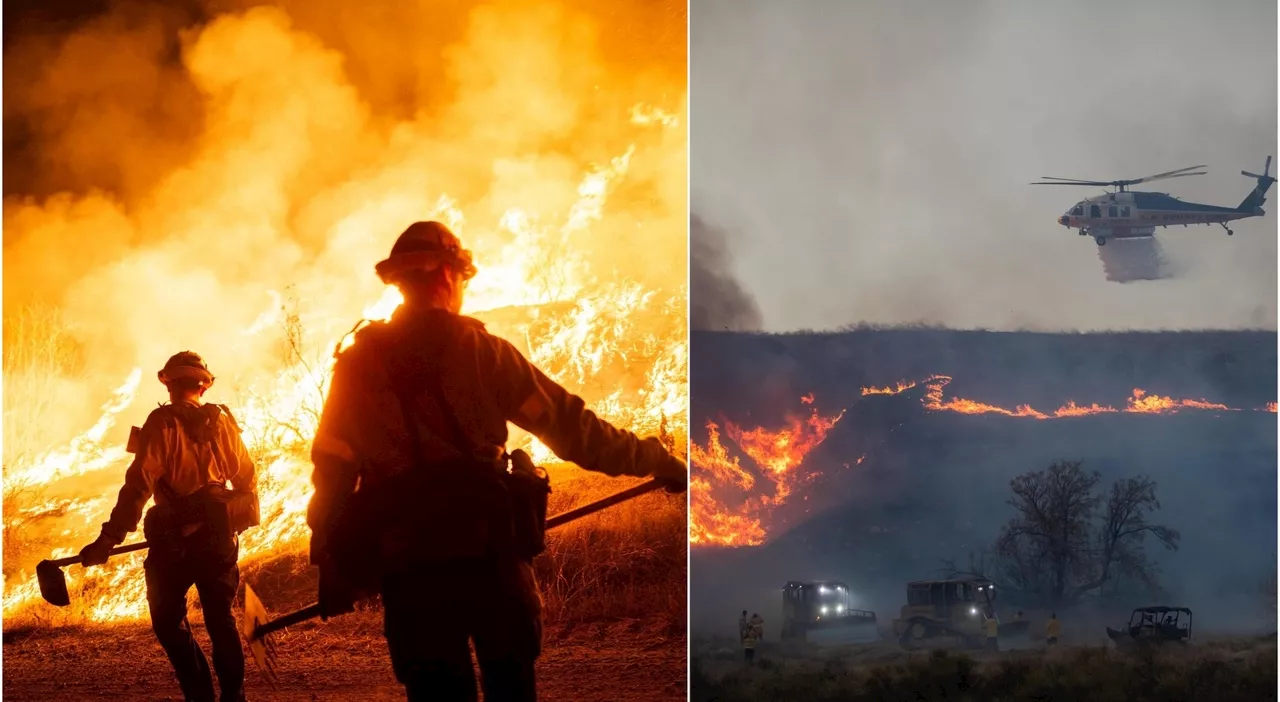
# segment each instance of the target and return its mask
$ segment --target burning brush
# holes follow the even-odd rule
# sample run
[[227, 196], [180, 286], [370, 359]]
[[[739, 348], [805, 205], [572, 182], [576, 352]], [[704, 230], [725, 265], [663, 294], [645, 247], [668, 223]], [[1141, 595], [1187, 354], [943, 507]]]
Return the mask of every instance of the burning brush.
[[[239, 629], [260, 672], [274, 689], [277, 678], [275, 668], [277, 653], [273, 643], [268, 637], [271, 633], [322, 616], [321, 604], [316, 603], [273, 619], [269, 617], [267, 611], [250, 585], [246, 582], [244, 587], [243, 614]], [[58, 607], [70, 606], [70, 596], [62, 567], [83, 563], [80, 555], [61, 559], [41, 561], [36, 570], [41, 595], [44, 600]], [[665, 487], [662, 481], [650, 480], [610, 496], [547, 519], [545, 525], [547, 531], [610, 507]], [[111, 556], [142, 550], [150, 546], [144, 541], [112, 549]]]

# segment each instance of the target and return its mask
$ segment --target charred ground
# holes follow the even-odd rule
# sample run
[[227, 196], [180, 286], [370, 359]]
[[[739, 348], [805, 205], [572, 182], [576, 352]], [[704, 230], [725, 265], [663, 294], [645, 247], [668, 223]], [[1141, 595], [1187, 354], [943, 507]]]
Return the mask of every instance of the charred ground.
[[[797, 398], [812, 391], [823, 412], [848, 411], [801, 468], [824, 473], [819, 483], [774, 511], [768, 544], [757, 548], [694, 550], [690, 563], [693, 636], [723, 634], [743, 607], [759, 610], [772, 625], [765, 638], [776, 637], [781, 613], [780, 587], [787, 579], [839, 579], [849, 583], [864, 607], [877, 611], [883, 626], [897, 614], [906, 581], [940, 576], [943, 558], [961, 561], [989, 546], [1008, 517], [1009, 479], [1061, 459], [1081, 460], [1105, 482], [1141, 473], [1156, 479], [1162, 508], [1154, 518], [1183, 532], [1180, 551], [1148, 547], [1162, 569], [1163, 598], [1194, 608], [1199, 631], [1274, 632], [1258, 592], [1275, 567], [1276, 414], [1256, 409], [1276, 400], [1276, 337], [1274, 332], [1059, 334], [860, 329], [842, 333], [775, 335], [694, 333], [691, 418], [696, 442], [705, 441], [704, 422], [725, 418], [748, 426], [776, 426], [787, 412], [801, 409]], [[1069, 400], [1122, 407], [1134, 388], [1177, 398], [1207, 399], [1242, 411], [1185, 411], [1172, 415], [1109, 414], [1052, 420], [925, 411], [920, 388], [892, 396], [861, 396], [861, 387], [923, 378], [933, 374], [953, 376], [945, 393], [1011, 408], [1024, 403], [1049, 412]], [[1066, 635], [1093, 642], [1102, 637], [1101, 622], [1154, 596], [1138, 593], [1064, 625]]]

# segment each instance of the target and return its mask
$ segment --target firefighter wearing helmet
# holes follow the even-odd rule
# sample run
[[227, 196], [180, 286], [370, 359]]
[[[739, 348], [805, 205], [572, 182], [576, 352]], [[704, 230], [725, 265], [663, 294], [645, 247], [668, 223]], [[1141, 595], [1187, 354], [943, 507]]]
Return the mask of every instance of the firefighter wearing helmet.
[[312, 562], [320, 567], [320, 604], [325, 617], [350, 611], [359, 597], [379, 592], [384, 608], [385, 630], [394, 672], [412, 700], [475, 699], [477, 693], [468, 642], [474, 642], [485, 700], [535, 700], [534, 664], [541, 651], [542, 605], [531, 565], [533, 553], [514, 545], [522, 531], [511, 520], [521, 496], [503, 488], [519, 464], [533, 465], [522, 451], [505, 454], [509, 422], [535, 435], [562, 459], [607, 475], [657, 477], [674, 493], [687, 488], [687, 466], [656, 438], [644, 438], [610, 425], [529, 362], [512, 344], [488, 332], [480, 321], [460, 315], [466, 283], [477, 273], [470, 255], [449, 228], [438, 222], [417, 222], [403, 232], [375, 271], [384, 282], [398, 287], [405, 298], [388, 323], [372, 323], [357, 332], [354, 343], [338, 357], [312, 451], [314, 494], [308, 509]]
[[[154, 634], [171, 662], [185, 700], [244, 700], [244, 658], [232, 606], [239, 584], [238, 533], [258, 523], [257, 474], [232, 413], [223, 405], [202, 403], [202, 397], [216, 380], [203, 359], [195, 352], [185, 351], [173, 355], [156, 375], [168, 391], [170, 402], [152, 411], [141, 428], [132, 428], [128, 448], [134, 455], [108, 522], [102, 525], [100, 536], [80, 552], [85, 567], [105, 564], [114, 548], [136, 529], [146, 503], [154, 496], [156, 504], [146, 513], [143, 529], [150, 546], [144, 565], [148, 602]], [[197, 588], [221, 694], [216, 697], [209, 663], [186, 625], [188, 592], [193, 585]]]

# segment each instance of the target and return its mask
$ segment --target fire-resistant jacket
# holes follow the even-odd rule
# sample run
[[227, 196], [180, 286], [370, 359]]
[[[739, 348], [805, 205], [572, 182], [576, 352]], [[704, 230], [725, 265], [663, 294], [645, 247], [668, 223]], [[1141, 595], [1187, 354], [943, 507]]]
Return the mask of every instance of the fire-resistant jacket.
[[744, 648], [753, 649], [757, 646], [758, 642], [764, 635], [763, 628], [764, 619], [757, 615], [752, 617], [745, 630], [742, 640]]
[[994, 638], [998, 637], [999, 623], [995, 616], [985, 619], [984, 626], [987, 638]]
[[[335, 502], [351, 492], [357, 472], [362, 480], [379, 481], [414, 465], [411, 436], [393, 388], [412, 387], [413, 393], [405, 398], [417, 427], [418, 445], [424, 461], [449, 461], [463, 457], [446, 412], [453, 415], [468, 444], [469, 458], [492, 461], [501, 456], [508, 439], [508, 421], [534, 435], [562, 459], [591, 470], [615, 476], [645, 476], [686, 471], [685, 465], [654, 438], [641, 438], [606, 422], [585, 407], [585, 401], [565, 390], [530, 363], [511, 343], [488, 332], [480, 321], [435, 309], [415, 311], [400, 307], [389, 323], [373, 323], [357, 332], [353, 345], [339, 355], [312, 450], [314, 495], [307, 515], [313, 532], [313, 552], [323, 540]], [[448, 407], [440, 407], [416, 378], [393, 378], [386, 351], [410, 349], [415, 372], [434, 372]]]
[[[138, 433], [135, 457], [125, 474], [125, 479], [108, 522], [102, 526], [102, 535], [117, 544], [121, 543], [128, 533], [135, 531], [147, 501], [154, 495], [157, 505], [164, 505], [173, 499], [189, 496], [209, 484], [222, 484], [228, 480], [236, 490], [256, 491], [257, 483], [256, 468], [241, 437], [239, 428], [230, 412], [220, 405], [210, 444], [197, 444], [180, 424], [178, 412], [194, 409], [197, 405], [185, 403], [186, 407], [162, 406], [152, 411]], [[156, 483], [162, 480], [164, 487], [158, 488]]]
[[1061, 621], [1055, 618], [1051, 618], [1046, 623], [1046, 638], [1059, 638], [1061, 634]]

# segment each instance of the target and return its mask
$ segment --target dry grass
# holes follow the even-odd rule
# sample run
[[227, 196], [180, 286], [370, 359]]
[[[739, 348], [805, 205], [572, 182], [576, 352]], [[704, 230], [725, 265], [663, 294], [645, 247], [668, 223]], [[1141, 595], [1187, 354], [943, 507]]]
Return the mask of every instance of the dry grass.
[[[1067, 648], [1050, 652], [1040, 650], [970, 654], [942, 651], [919, 653], [891, 652], [887, 646], [852, 647], [846, 652], [800, 658], [775, 658], [767, 647], [757, 652], [758, 664], [749, 670], [738, 660], [739, 652], [727, 650], [694, 655], [690, 672], [694, 700], [803, 699], [818, 702], [826, 700], [1089, 700], [1093, 702], [1192, 700], [1241, 701], [1273, 698], [1277, 683], [1276, 636], [1225, 639], [1125, 654], [1109, 648]], [[877, 655], [859, 656], [866, 649]]]
[[[667, 637], [684, 635], [686, 618], [685, 511], [684, 495], [650, 494], [568, 524], [548, 534], [548, 550], [534, 562], [544, 598], [548, 634], [566, 637], [581, 626], [631, 621], [642, 622], [645, 630]], [[242, 579], [251, 585], [274, 615], [314, 602], [318, 574], [308, 565], [305, 551], [297, 550], [241, 560]], [[5, 631], [24, 632], [33, 628], [75, 626], [86, 623], [89, 604], [108, 594], [106, 581], [72, 588], [73, 602], [68, 608], [54, 608], [41, 602], [6, 616]], [[633, 483], [565, 468], [555, 475], [572, 474], [571, 478], [554, 484], [549, 512], [555, 514], [617, 492]], [[13, 548], [15, 562], [48, 545], [38, 540], [21, 541], [22, 529], [5, 529], [6, 563]], [[362, 606], [363, 611], [379, 611], [376, 601]], [[198, 600], [191, 591], [192, 613], [198, 613]], [[141, 553], [123, 558], [144, 558]]]
[[76, 400], [77, 384], [72, 380], [80, 367], [80, 350], [69, 334], [57, 312], [46, 306], [28, 305], [14, 309], [6, 309], [4, 314], [3, 375], [4, 390], [3, 437], [4, 466], [12, 465], [49, 446], [60, 438], [57, 432], [68, 424], [57, 410], [69, 406], [68, 400]]
[[[687, 541], [685, 495], [649, 494], [557, 529], [548, 536], [548, 550], [534, 563], [542, 587], [549, 633], [566, 634], [583, 625], [633, 621], [665, 636], [684, 636], [686, 616], [686, 557]], [[22, 447], [44, 449], [57, 441], [44, 428], [51, 412], [68, 403], [55, 389], [78, 368], [77, 352], [55, 314], [37, 307], [5, 314], [6, 339], [4, 361], [6, 390], [5, 433], [6, 466], [23, 461]], [[254, 588], [270, 611], [278, 613], [311, 603], [316, 595], [316, 573], [306, 563], [305, 542], [283, 552], [241, 560], [242, 578]], [[54, 545], [49, 536], [58, 515], [42, 515], [35, 520], [19, 516], [19, 509], [40, 502], [39, 486], [24, 488], [6, 482], [4, 496], [4, 560], [7, 576], [47, 556]], [[73, 626], [87, 622], [87, 605], [109, 594], [107, 581], [72, 587], [72, 606], [60, 610], [39, 602], [5, 616], [6, 632], [50, 626]], [[615, 479], [569, 467], [550, 467], [554, 487], [548, 511], [553, 515], [609, 495], [634, 484], [635, 479]], [[312, 368], [318, 357], [302, 344], [303, 332], [294, 304], [286, 309], [280, 361], [295, 373]], [[292, 426], [273, 427], [253, 443], [258, 460], [293, 452], [305, 463], [309, 441], [300, 441], [306, 432]], [[315, 401], [298, 408], [302, 414], [318, 412], [324, 388], [317, 386]], [[121, 583], [137, 589], [141, 603], [141, 582]], [[301, 418], [314, 424], [315, 416]], [[298, 418], [276, 418], [283, 423]], [[142, 559], [143, 553], [124, 558]]]

